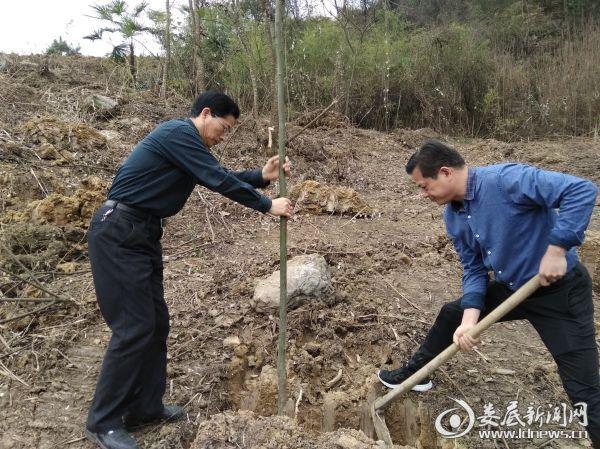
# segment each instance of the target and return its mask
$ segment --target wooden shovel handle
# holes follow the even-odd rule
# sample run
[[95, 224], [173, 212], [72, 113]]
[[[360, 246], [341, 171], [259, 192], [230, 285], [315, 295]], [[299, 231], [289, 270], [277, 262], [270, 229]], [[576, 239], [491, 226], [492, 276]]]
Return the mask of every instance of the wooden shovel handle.
[[[407, 379], [396, 388], [393, 389], [383, 396], [378, 398], [374, 403], [374, 409], [377, 410], [384, 408], [395, 398], [400, 395], [409, 391], [422, 380], [428, 377], [438, 368], [444, 363], [451, 358], [459, 351], [459, 347], [453, 342], [451, 345], [422, 368]], [[536, 275], [527, 282], [472, 328], [467, 334], [473, 337], [477, 337], [527, 298], [540, 287], [539, 275]]]

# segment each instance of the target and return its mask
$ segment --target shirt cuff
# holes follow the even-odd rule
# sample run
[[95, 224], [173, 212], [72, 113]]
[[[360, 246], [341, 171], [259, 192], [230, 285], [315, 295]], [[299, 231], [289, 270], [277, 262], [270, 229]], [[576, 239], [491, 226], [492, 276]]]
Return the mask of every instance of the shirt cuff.
[[551, 231], [548, 242], [552, 245], [558, 246], [568, 251], [574, 246], [577, 246], [581, 244], [575, 233], [571, 231], [557, 230], [556, 229]]
[[483, 311], [485, 302], [485, 295], [481, 293], [471, 292], [473, 293], [467, 293], [462, 296], [461, 301], [461, 306], [463, 310], [470, 308], [475, 308]]
[[257, 210], [263, 213], [268, 213], [272, 206], [272, 200], [269, 198], [265, 196], [261, 196], [258, 208]]
[[270, 183], [270, 181], [265, 181], [262, 175], [262, 169], [259, 168], [252, 171], [252, 181], [253, 179], [252, 185], [258, 188], [262, 188], [267, 187]]

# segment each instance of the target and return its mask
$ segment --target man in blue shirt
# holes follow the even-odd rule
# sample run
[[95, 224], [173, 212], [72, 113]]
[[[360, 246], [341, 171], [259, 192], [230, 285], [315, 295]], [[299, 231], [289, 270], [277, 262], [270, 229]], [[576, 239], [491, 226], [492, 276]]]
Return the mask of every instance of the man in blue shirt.
[[[589, 181], [565, 174], [542, 170], [523, 164], [501, 164], [470, 169], [457, 151], [437, 141], [429, 141], [409, 159], [406, 169], [425, 197], [445, 207], [444, 219], [448, 233], [463, 265], [462, 298], [444, 305], [423, 343], [410, 360], [400, 368], [392, 371], [382, 370], [378, 373], [380, 381], [389, 388], [394, 388], [431, 360], [453, 342], [467, 352], [480, 342], [466, 334], [480, 320], [538, 272], [543, 286], [502, 320], [527, 319], [536, 330], [556, 361], [565, 390], [573, 403], [587, 402], [588, 431], [595, 447], [600, 448], [600, 384], [593, 312], [591, 280], [584, 266], [579, 263], [576, 248], [581, 245], [595, 204], [597, 188]], [[413, 389], [424, 392], [432, 387], [431, 379], [427, 379]]]
[[[86, 425], [86, 436], [104, 449], [136, 449], [138, 445], [125, 429], [154, 421], [179, 419], [184, 417], [184, 409], [175, 405], [164, 405], [162, 401], [166, 385], [167, 339], [169, 328], [169, 316], [164, 297], [162, 251], [160, 241], [162, 234], [162, 219], [175, 214], [182, 208], [197, 184], [219, 193], [243, 205], [264, 213], [288, 217], [292, 214], [292, 203], [286, 198], [270, 199], [257, 191], [279, 177], [279, 160], [277, 156], [271, 158], [262, 169], [232, 172], [221, 166], [210, 150], [236, 122], [239, 116], [239, 108], [233, 100], [221, 93], [210, 91], [200, 95], [193, 104], [190, 119], [163, 122], [141, 141], [118, 170], [108, 194], [108, 201], [96, 211], [87, 234], [90, 261], [100, 311], [112, 332]], [[286, 174], [290, 174], [290, 164], [287, 160], [283, 167]]]

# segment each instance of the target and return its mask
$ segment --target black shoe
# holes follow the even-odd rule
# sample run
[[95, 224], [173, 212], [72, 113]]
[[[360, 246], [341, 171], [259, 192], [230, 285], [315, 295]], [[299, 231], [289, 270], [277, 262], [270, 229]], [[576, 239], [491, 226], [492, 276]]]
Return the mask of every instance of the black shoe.
[[[389, 371], [385, 370], [380, 370], [378, 373], [378, 378], [382, 384], [389, 388], [396, 388], [419, 369], [412, 366], [410, 362], [398, 369]], [[434, 386], [430, 378], [426, 378], [412, 388], [413, 391], [422, 392], [429, 390]]]
[[105, 432], [93, 432], [86, 428], [85, 430], [85, 434], [88, 440], [98, 445], [103, 449], [140, 449], [134, 438], [123, 428], [116, 429]]
[[125, 415], [123, 419], [125, 427], [129, 429], [157, 422], [172, 422], [184, 419], [186, 415], [184, 408], [177, 405], [165, 405], [161, 414], [150, 416]]

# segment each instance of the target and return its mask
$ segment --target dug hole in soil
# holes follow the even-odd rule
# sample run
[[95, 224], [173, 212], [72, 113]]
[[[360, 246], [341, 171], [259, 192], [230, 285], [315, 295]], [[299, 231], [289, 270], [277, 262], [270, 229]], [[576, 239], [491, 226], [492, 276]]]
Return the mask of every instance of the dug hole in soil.
[[[588, 178], [597, 183], [600, 177], [600, 141], [586, 138], [508, 143], [492, 140], [454, 138], [426, 129], [384, 133], [351, 127], [347, 119], [334, 113], [325, 115], [286, 148], [295, 168], [287, 187], [296, 201], [296, 214], [288, 223], [288, 257], [316, 253], [324, 256], [332, 277], [333, 293], [304, 303], [289, 312], [287, 352], [288, 398], [285, 417], [276, 416], [277, 313], [258, 312], [253, 304], [254, 282], [279, 269], [279, 220], [253, 212], [205, 189], [197, 188], [181, 213], [167, 220], [163, 239], [165, 295], [171, 314], [166, 402], [185, 404], [188, 415], [184, 422], [143, 428], [133, 434], [143, 448], [378, 448], [378, 443], [359, 431], [362, 408], [366, 401], [385, 392], [374, 376], [380, 367], [398, 367], [419, 346], [442, 304], [460, 295], [461, 266], [443, 227], [442, 209], [422, 199], [403, 171], [407, 158], [427, 138], [443, 139], [456, 147], [472, 165], [519, 161]], [[0, 302], [0, 448], [92, 448], [83, 438], [84, 423], [109, 335], [97, 309], [84, 235], [92, 213], [101, 204], [117, 167], [141, 138], [161, 121], [186, 116], [187, 107], [179, 101], [161, 102], [148, 92], [136, 92], [104, 81], [113, 68], [109, 62], [93, 58], [12, 57], [0, 77], [0, 227], [0, 289], [5, 300]], [[460, 354], [434, 374], [434, 389], [424, 393], [410, 393], [390, 406], [385, 417], [396, 445], [420, 448], [494, 448], [505, 443], [466, 436], [455, 441], [440, 438], [433, 425], [436, 416], [455, 405], [451, 398], [463, 399], [479, 412], [487, 402], [500, 408], [516, 398], [523, 404], [559, 404], [567, 401], [552, 359], [528, 322], [497, 323], [484, 337], [478, 353]], [[231, 169], [258, 168], [273, 151], [266, 148], [267, 120], [248, 120], [213, 152]], [[594, 275], [595, 296], [599, 287], [600, 219], [596, 207], [581, 256]], [[563, 448], [590, 447], [584, 440], [537, 441], [524, 439], [506, 442], [513, 448]], [[120, 107], [109, 116], [85, 109], [85, 99], [94, 93], [114, 98]], [[294, 135], [318, 113], [310, 111], [287, 124], [289, 135]], [[265, 193], [274, 198], [278, 187], [272, 184]]]

